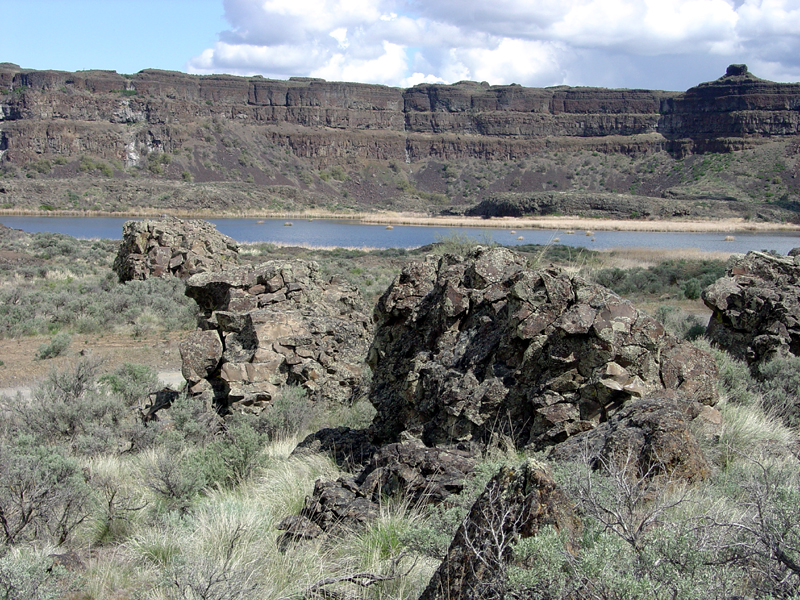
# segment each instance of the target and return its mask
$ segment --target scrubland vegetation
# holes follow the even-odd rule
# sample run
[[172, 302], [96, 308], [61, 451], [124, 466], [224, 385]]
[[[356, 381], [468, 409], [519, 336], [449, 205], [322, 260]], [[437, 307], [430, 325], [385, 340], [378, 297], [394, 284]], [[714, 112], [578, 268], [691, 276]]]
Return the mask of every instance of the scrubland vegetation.
[[[29, 396], [0, 397], [0, 597], [11, 600], [68, 598], [77, 600], [176, 599], [415, 598], [422, 592], [473, 500], [500, 466], [524, 458], [515, 450], [489, 450], [465, 493], [443, 505], [425, 508], [387, 497], [379, 519], [367, 526], [279, 548], [277, 524], [286, 516], [297, 513], [318, 478], [334, 479], [342, 473], [328, 457], [318, 454], [290, 455], [303, 436], [325, 426], [366, 427], [374, 411], [362, 394], [349, 406], [315, 406], [299, 388], [286, 387], [265, 413], [222, 418], [183, 395], [156, 421], [143, 423], [144, 402], [160, 386], [153, 368], [129, 364], [109, 372], [91, 358], [76, 357], [68, 369], [51, 372]], [[701, 320], [675, 307], [693, 302], [702, 287], [723, 273], [723, 261], [676, 260], [627, 269], [609, 266], [609, 256], [555, 246], [547, 248], [524, 247], [533, 265], [561, 263], [638, 300], [665, 299], [655, 315], [673, 332], [713, 351], [720, 368], [722, 429], [698, 434], [713, 465], [711, 478], [688, 487], [666, 474], [632, 473], [622, 463], [597, 472], [582, 464], [552, 465], [557, 479], [576, 504], [583, 525], [576, 538], [552, 529], [525, 540], [503, 542], [513, 557], [500, 582], [506, 598], [792, 598], [800, 594], [800, 477], [798, 473], [797, 396], [800, 358], [777, 359], [754, 371], [703, 341]], [[135, 337], [145, 330], [192, 328], [194, 313], [178, 282], [155, 279], [119, 284], [110, 270], [115, 244], [39, 234], [4, 242], [6, 250], [34, 257], [4, 268], [0, 281], [0, 339], [44, 333], [53, 337], [41, 348], [41, 361], [59, 349], [58, 336], [115, 329]], [[410, 254], [404, 251], [303, 250], [262, 245], [245, 248], [243, 259], [255, 261], [278, 255], [317, 259], [324, 274], [354, 282], [371, 302], [384, 290]], [[443, 239], [441, 252], [466, 241]]]

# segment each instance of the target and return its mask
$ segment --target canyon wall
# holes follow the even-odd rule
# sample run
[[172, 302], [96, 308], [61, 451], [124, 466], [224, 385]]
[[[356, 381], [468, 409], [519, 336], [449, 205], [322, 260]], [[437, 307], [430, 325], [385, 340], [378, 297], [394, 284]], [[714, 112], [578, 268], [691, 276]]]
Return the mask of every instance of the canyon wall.
[[492, 86], [485, 83], [461, 82], [451, 85], [419, 85], [409, 89], [302, 78], [281, 81], [220, 75], [202, 76], [148, 69], [129, 76], [110, 71], [31, 71], [0, 62], [0, 161], [21, 165], [48, 155], [72, 157], [84, 154], [134, 165], [148, 151], [173, 152], [203, 133], [204, 126], [249, 128], [254, 137], [324, 166], [348, 159], [405, 160], [477, 158], [497, 159], [524, 158], [545, 151], [576, 148], [636, 154], [668, 149], [679, 155], [708, 151], [726, 151], [744, 148], [766, 137], [800, 134], [800, 84], [771, 83], [749, 74], [744, 66], [732, 65], [725, 76], [683, 92], [559, 87], [539, 89], [516, 85]]

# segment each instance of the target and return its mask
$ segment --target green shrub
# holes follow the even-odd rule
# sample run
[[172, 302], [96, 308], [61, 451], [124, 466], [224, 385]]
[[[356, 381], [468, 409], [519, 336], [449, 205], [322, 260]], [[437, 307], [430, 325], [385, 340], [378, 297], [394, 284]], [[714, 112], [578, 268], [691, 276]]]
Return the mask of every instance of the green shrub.
[[264, 464], [263, 448], [267, 440], [266, 436], [258, 432], [248, 423], [238, 421], [227, 426], [222, 436], [215, 439], [205, 447], [193, 454], [196, 470], [203, 473], [208, 485], [215, 485], [223, 487], [232, 487], [254, 475]]
[[758, 377], [762, 398], [762, 405], [766, 412], [781, 419], [788, 425], [792, 427], [800, 427], [800, 357], [789, 356], [785, 357], [777, 357], [758, 367]]
[[96, 385], [99, 364], [83, 358], [71, 368], [61, 371], [51, 371], [45, 379], [33, 389], [30, 398], [18, 400], [6, 406], [11, 417], [8, 427], [20, 433], [28, 435], [46, 444], [59, 443], [70, 446], [72, 450], [82, 454], [96, 454], [118, 446], [121, 438], [129, 435], [129, 426], [127, 418], [132, 418], [132, 414], [120, 397]]
[[53, 559], [42, 552], [30, 547], [9, 549], [0, 559], [0, 596], [5, 600], [57, 600], [64, 597], [63, 593], [69, 586], [70, 576], [62, 566], [53, 566]]
[[68, 349], [72, 339], [70, 335], [65, 332], [62, 332], [53, 337], [50, 341], [39, 346], [36, 355], [36, 360], [44, 360], [63, 355]]
[[298, 386], [286, 385], [281, 388], [269, 406], [259, 416], [254, 426], [260, 432], [265, 434], [271, 439], [294, 435], [306, 430], [315, 417], [315, 403], [308, 398], [305, 390]]
[[3, 518], [3, 526], [0, 530], [0, 535], [6, 544], [12, 545], [25, 541], [48, 539], [59, 545], [65, 542], [78, 525], [87, 517], [89, 508], [89, 493], [80, 466], [75, 460], [68, 458], [62, 449], [38, 443], [30, 436], [19, 436], [12, 442], [0, 441], [0, 514]]
[[142, 478], [146, 487], [155, 494], [160, 508], [168, 512], [176, 511], [182, 514], [186, 513], [191, 505], [193, 500], [206, 484], [205, 468], [198, 468], [197, 461], [191, 452], [176, 453], [170, 452], [162, 452], [157, 454], [154, 461], [145, 467]]
[[142, 406], [150, 393], [157, 391], [161, 386], [157, 374], [154, 369], [146, 365], [138, 365], [124, 362], [114, 373], [103, 375], [98, 381], [105, 384], [115, 393], [121, 396], [127, 406]]
[[682, 287], [684, 296], [688, 299], [693, 300], [699, 299], [702, 289], [700, 282], [695, 277], [684, 282]]

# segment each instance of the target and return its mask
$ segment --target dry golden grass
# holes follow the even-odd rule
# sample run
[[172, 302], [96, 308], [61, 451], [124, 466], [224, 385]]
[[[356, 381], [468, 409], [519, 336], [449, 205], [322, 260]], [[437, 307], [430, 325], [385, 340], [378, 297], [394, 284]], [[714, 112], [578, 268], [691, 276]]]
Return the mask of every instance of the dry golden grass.
[[618, 248], [599, 252], [601, 267], [617, 267], [622, 269], [636, 267], [641, 267], [645, 268], [656, 265], [666, 260], [689, 260], [693, 261], [706, 260], [715, 260], [726, 261], [734, 252], [714, 251], [702, 251], [698, 249], [675, 249], [635, 248]]
[[207, 218], [300, 219], [329, 219], [357, 221], [366, 224], [401, 225], [441, 227], [465, 227], [511, 229], [540, 229], [555, 230], [572, 233], [604, 231], [697, 232], [775, 231], [779, 230], [800, 231], [800, 225], [774, 222], [753, 222], [740, 218], [689, 221], [685, 220], [636, 220], [590, 219], [577, 217], [497, 218], [486, 219], [478, 217], [433, 217], [417, 213], [393, 212], [331, 212], [319, 210], [294, 212], [274, 212], [259, 210], [224, 211], [212, 210], [135, 209], [117, 212], [82, 210], [58, 210], [48, 211], [29, 209], [0, 209], [0, 216], [28, 216], [123, 217], [156, 218], [166, 215], [184, 218]]
[[770, 231], [781, 230], [800, 231], [800, 225], [781, 223], [750, 222], [740, 218], [714, 220], [694, 221], [655, 220], [651, 221], [633, 220], [591, 219], [570, 217], [513, 218], [509, 217], [485, 219], [477, 217], [430, 217], [397, 213], [383, 213], [363, 216], [359, 219], [364, 223], [377, 224], [398, 224], [420, 226], [440, 226], [515, 229], [544, 229], [571, 232], [582, 230], [588, 235], [597, 230], [612, 231], [706, 232], [759, 231]]

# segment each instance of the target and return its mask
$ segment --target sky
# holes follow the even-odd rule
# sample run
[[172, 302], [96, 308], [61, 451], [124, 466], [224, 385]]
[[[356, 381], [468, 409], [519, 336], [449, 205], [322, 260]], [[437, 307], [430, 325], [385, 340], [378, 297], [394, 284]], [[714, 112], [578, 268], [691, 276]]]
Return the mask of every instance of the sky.
[[284, 79], [293, 76], [312, 76], [334, 81], [353, 81], [408, 87], [420, 83], [452, 83], [463, 80], [542, 87], [560, 85], [680, 90], [721, 77], [730, 63], [746, 63], [751, 73], [768, 80], [800, 82], [800, 0], [0, 0], [0, 62], [13, 62], [25, 68], [66, 70], [109, 69], [128, 74], [151, 67], [199, 74], [226, 73]]

